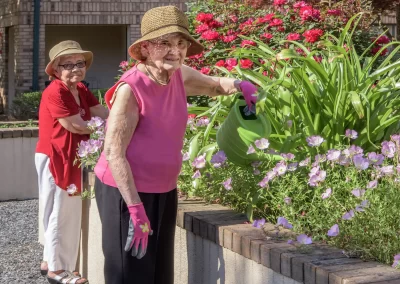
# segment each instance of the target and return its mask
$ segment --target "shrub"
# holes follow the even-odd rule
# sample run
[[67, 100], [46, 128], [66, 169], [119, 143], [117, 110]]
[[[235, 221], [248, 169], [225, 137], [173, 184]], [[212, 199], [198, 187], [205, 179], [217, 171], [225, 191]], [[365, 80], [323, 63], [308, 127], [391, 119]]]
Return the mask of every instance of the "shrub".
[[41, 92], [30, 92], [28, 93], [24, 93], [17, 96], [13, 101], [12, 107], [11, 108], [11, 112], [14, 117], [18, 119], [24, 120], [33, 119], [38, 119], [38, 111], [41, 98]]

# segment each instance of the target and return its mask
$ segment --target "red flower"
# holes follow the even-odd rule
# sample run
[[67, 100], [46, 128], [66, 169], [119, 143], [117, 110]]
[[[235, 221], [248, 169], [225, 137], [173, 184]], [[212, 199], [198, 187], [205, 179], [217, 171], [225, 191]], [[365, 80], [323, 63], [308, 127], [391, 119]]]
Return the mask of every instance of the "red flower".
[[205, 23], [210, 21], [213, 20], [213, 14], [209, 13], [204, 13], [203, 12], [199, 13], [196, 17], [196, 20], [200, 22]]
[[274, 13], [271, 13], [266, 15], [265, 14], [264, 19], [267, 21], [271, 21], [275, 15]]
[[274, 0], [274, 1], [273, 5], [278, 6], [284, 5], [288, 3], [287, 2], [286, 0]]
[[283, 24], [283, 20], [281, 19], [274, 19], [270, 22], [269, 26], [279, 26]]
[[228, 58], [226, 61], [226, 67], [230, 72], [237, 64], [237, 59], [233, 58]]
[[208, 67], [202, 67], [200, 71], [202, 74], [208, 75], [210, 73], [211, 69]]
[[297, 9], [300, 8], [307, 6], [307, 5], [304, 1], [301, 1], [297, 2], [292, 6]]
[[305, 38], [305, 41], [311, 43], [313, 43], [319, 40], [320, 38], [324, 33], [321, 29], [312, 29], [307, 31], [302, 34]]
[[253, 62], [251, 60], [247, 59], [240, 59], [240, 67], [244, 69], [249, 69], [253, 66]]
[[250, 18], [249, 19], [239, 25], [239, 29], [242, 29], [248, 26], [251, 26], [254, 20], [255, 19]]
[[216, 40], [219, 38], [219, 33], [217, 31], [213, 30], [209, 30], [207, 31], [206, 31], [201, 34], [201, 38], [202, 38], [209, 41]]
[[196, 27], [195, 32], [199, 34], [201, 34], [206, 31], [209, 30], [209, 26], [205, 23], [203, 23]]
[[303, 21], [305, 21], [310, 20], [308, 21], [316, 20], [316, 21], [320, 20], [320, 11], [316, 9], [313, 9], [312, 6], [305, 6], [300, 9], [299, 14]]
[[285, 27], [281, 26], [279, 26], [278, 28], [277, 26], [277, 31], [282, 32], [286, 31], [285, 30]]
[[189, 59], [193, 59], [197, 60], [201, 58], [201, 56], [202, 58], [204, 54], [202, 51], [200, 54], [196, 54], [196, 55], [189, 56]]
[[195, 118], [196, 116], [196, 114], [188, 114], [188, 118], [191, 119]]
[[[381, 48], [381, 46], [377, 46], [373, 48], [372, 47], [371, 52], [374, 56], [375, 55], [378, 53]], [[386, 50], [385, 48], [380, 54], [380, 56], [385, 56], [388, 52], [387, 48]]]
[[[378, 44], [385, 44], [390, 43], [390, 39], [387, 36], [383, 35], [379, 37], [375, 43]], [[373, 40], [375, 40], [374, 38]]]
[[226, 35], [228, 36], [223, 36], [223, 41], [226, 43], [228, 43], [233, 41], [238, 37], [235, 35]]
[[245, 47], [254, 46], [258, 45], [253, 41], [249, 40], [243, 40], [241, 43], [241, 47]]
[[216, 28], [223, 27], [224, 25], [224, 23], [222, 22], [217, 21], [213, 20], [209, 22], [208, 25], [210, 28]]
[[260, 38], [264, 38], [268, 41], [273, 38], [273, 35], [269, 33], [263, 33], [265, 34], [261, 34], [260, 37]]
[[337, 9], [331, 9], [333, 10], [329, 10], [328, 9], [327, 14], [335, 16], [339, 16], [341, 14], [341, 10]]
[[318, 56], [320, 55], [316, 56], [313, 56], [314, 59], [317, 63], [321, 63], [322, 61], [322, 56]]
[[292, 33], [288, 35], [287, 38], [289, 40], [295, 41], [300, 40], [300, 34], [296, 33]]
[[220, 60], [216, 62], [215, 65], [219, 67], [224, 67], [225, 65], [225, 61], [224, 60]]
[[262, 24], [268, 22], [269, 20], [264, 17], [260, 17], [256, 19], [255, 22], [257, 24]]
[[295, 49], [296, 51], [299, 55], [303, 55], [304, 57], [305, 53], [303, 50], [304, 49], [298, 48]]

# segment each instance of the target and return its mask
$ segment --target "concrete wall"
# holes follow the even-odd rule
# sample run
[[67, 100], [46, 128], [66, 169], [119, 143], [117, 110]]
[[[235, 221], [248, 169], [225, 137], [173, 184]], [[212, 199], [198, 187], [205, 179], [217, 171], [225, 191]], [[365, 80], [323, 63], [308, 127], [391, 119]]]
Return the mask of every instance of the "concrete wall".
[[0, 139], [0, 200], [23, 199], [37, 198], [38, 194], [37, 175], [34, 160], [34, 154], [38, 137], [17, 137], [19, 138]]
[[[301, 283], [282, 275], [266, 267], [229, 250], [177, 226], [175, 237], [175, 284], [210, 284], [214, 283], [223, 284], [299, 284]], [[100, 284], [104, 284], [104, 276], [103, 272], [104, 258], [102, 254], [101, 241], [101, 224], [98, 213], [96, 202], [93, 198], [92, 200], [84, 200], [83, 206], [82, 235], [79, 262], [79, 271], [93, 283]]]

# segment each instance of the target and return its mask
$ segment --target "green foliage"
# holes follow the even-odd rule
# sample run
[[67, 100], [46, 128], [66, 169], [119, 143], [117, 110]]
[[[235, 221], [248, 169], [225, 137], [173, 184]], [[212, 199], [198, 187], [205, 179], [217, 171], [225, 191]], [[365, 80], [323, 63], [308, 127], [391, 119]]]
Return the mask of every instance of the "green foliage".
[[24, 93], [17, 96], [13, 101], [12, 107], [11, 108], [11, 112], [14, 117], [21, 120], [36, 119], [38, 118], [38, 112], [41, 96], [41, 92], [31, 92], [27, 93]]

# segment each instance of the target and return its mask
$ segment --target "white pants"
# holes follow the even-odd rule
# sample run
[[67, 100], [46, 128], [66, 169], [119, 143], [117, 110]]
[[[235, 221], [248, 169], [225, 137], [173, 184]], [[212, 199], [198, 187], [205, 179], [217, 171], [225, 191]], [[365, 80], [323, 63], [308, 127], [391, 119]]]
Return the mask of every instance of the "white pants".
[[78, 196], [72, 197], [64, 190], [55, 185], [55, 182], [49, 168], [50, 158], [44, 154], [35, 153], [35, 163], [38, 175], [39, 196], [43, 212], [38, 216], [43, 216], [44, 236], [45, 242], [43, 256], [43, 260], [48, 262], [49, 271], [65, 270], [74, 271], [76, 266], [79, 246], [81, 224], [82, 206], [82, 199]]

